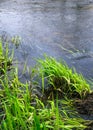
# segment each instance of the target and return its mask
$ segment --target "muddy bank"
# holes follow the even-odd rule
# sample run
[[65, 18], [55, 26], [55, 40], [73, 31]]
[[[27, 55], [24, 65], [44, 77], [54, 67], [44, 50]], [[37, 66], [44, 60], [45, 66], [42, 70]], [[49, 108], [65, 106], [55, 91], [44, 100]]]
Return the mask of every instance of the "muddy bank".
[[75, 103], [74, 104], [78, 112], [82, 118], [86, 120], [86, 122], [87, 128], [84, 130], [93, 130], [93, 92], [91, 93], [86, 95], [85, 99], [81, 99], [83, 100], [79, 99], [75, 100]]
[[75, 101], [75, 105], [79, 113], [83, 115], [84, 114], [85, 115], [92, 116], [92, 120], [93, 118], [93, 93], [89, 93], [91, 94], [87, 94], [86, 98], [81, 100], [82, 99], [79, 99]]
[[88, 124], [87, 122], [87, 128], [84, 129], [86, 130], [93, 130], [93, 122], [91, 120]]

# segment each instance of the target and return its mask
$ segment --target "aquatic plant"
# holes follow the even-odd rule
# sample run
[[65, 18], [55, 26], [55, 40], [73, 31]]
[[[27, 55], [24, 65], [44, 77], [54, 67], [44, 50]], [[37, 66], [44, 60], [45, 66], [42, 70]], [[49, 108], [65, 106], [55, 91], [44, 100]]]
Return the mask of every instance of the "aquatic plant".
[[[4, 60], [4, 66], [1, 66], [4, 72], [3, 76], [1, 73], [0, 78], [0, 130], [61, 130], [59, 129], [66, 130], [74, 130], [72, 129], [78, 130], [82, 130], [86, 128], [85, 124], [84, 126], [83, 123], [85, 121], [78, 116], [76, 116], [77, 114], [70, 112], [68, 106], [72, 106], [71, 101], [66, 99], [62, 100], [58, 100], [58, 96], [57, 94], [55, 99], [47, 100], [43, 100], [43, 101], [38, 97], [36, 93], [33, 93], [33, 89], [38, 89], [33, 86], [35, 84], [32, 79], [30, 82], [22, 83], [19, 79], [18, 73], [18, 69], [15, 67], [9, 71], [7, 62], [9, 59], [9, 53], [8, 46], [6, 46], [6, 48], [3, 54], [3, 48], [1, 42], [1, 54], [4, 58], [0, 63]], [[53, 59], [52, 59], [48, 57], [47, 58], [46, 60], [47, 61], [40, 60], [40, 62], [43, 66], [44, 68], [39, 69], [39, 65], [38, 68], [37, 67], [38, 71], [34, 68], [32, 69], [32, 73], [31, 73], [34, 77], [34, 73], [37, 73], [37, 77], [39, 71], [42, 75], [42, 93], [45, 93], [44, 89], [45, 83], [44, 81], [46, 77], [48, 78], [48, 82], [50, 86], [54, 80], [55, 76], [59, 76], [59, 78], [62, 74], [63, 73], [59, 70], [63, 68], [64, 72], [68, 79], [69, 76], [66, 75], [65, 68], [68, 72], [72, 74], [72, 72], [69, 72], [66, 66], [62, 65]], [[86, 87], [85, 91], [90, 90], [88, 89], [90, 88]], [[59, 92], [61, 88], [56, 88]], [[84, 80], [85, 85], [87, 86], [86, 82]], [[76, 83], [74, 80], [72, 84]], [[48, 64], [44, 65], [46, 64], [43, 65], [45, 62]], [[13, 64], [12, 64], [8, 66], [13, 66]], [[74, 107], [73, 110], [75, 111]], [[74, 91], [78, 92], [75, 90], [74, 90]], [[50, 66], [53, 65], [55, 66]], [[71, 92], [73, 91], [68, 91]], [[72, 97], [72, 92], [71, 95]]]
[[51, 93], [52, 94], [56, 95], [58, 91], [59, 95], [60, 98], [61, 96], [61, 98], [65, 96], [69, 97], [67, 98], [79, 97], [83, 98], [90, 90], [89, 84], [86, 81], [83, 77], [83, 76], [77, 73], [76, 72], [76, 71], [71, 69], [63, 62], [61, 63], [57, 61], [53, 58], [51, 57], [45, 56], [45, 60], [39, 59], [38, 58], [39, 65], [40, 63], [39, 69], [40, 75], [44, 77], [48, 82], [46, 83], [48, 83], [46, 91], [49, 97]]
[[15, 37], [12, 37], [11, 42], [16, 46], [16, 50], [18, 48], [21, 43], [21, 37], [17, 36], [13, 36]]
[[[67, 113], [67, 110], [63, 109], [67, 107], [63, 107], [60, 110], [58, 105], [59, 103], [58, 99], [56, 103], [52, 100], [47, 102], [47, 105], [43, 105], [45, 104], [35, 95], [33, 95], [31, 89], [32, 91], [31, 84], [30, 87], [28, 83], [24, 84], [19, 81], [18, 76], [18, 72], [16, 68], [14, 72], [12, 75], [13, 79], [11, 81], [7, 75], [4, 76], [4, 79], [0, 79], [2, 89], [1, 87], [0, 92], [0, 129], [3, 130], [3, 129], [6, 130], [21, 130], [19, 129], [26, 130], [44, 130], [53, 129], [60, 130], [58, 129], [71, 130], [74, 128], [74, 129], [78, 130], [78, 126], [80, 130], [82, 130], [86, 127], [82, 124], [83, 120], [82, 119], [73, 117], [74, 118], [70, 118]], [[60, 101], [60, 106], [62, 102], [64, 105], [64, 102]], [[66, 104], [66, 101], [65, 102]]]
[[4, 74], [5, 72], [6, 71], [11, 69], [12, 60], [13, 60], [14, 51], [12, 49], [11, 55], [10, 53], [7, 42], [4, 47], [3, 49], [2, 40], [0, 40], [0, 75]]

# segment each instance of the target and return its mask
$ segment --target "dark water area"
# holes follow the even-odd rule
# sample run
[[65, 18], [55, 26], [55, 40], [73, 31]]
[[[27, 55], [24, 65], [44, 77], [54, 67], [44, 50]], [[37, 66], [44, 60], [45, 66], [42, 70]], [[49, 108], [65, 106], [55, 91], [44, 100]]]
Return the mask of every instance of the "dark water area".
[[58, 61], [64, 59], [70, 67], [74, 66], [76, 68], [77, 72], [82, 73], [86, 78], [91, 79], [93, 78], [93, 0], [0, 0], [0, 34], [4, 39], [8, 38], [8, 39], [14, 36], [18, 36], [22, 38], [21, 44], [18, 49], [15, 50], [15, 56], [18, 60], [22, 62], [19, 67], [21, 69], [24, 62], [27, 60], [27, 64], [32, 66], [36, 63], [35, 62], [34, 58], [38, 58], [40, 57], [42, 58], [44, 53], [48, 54], [47, 55], [55, 57]]

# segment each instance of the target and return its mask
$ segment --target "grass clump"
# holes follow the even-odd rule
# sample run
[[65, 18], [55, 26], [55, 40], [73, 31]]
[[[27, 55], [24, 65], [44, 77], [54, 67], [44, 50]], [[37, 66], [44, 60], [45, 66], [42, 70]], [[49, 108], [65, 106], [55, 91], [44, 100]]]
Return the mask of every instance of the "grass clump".
[[[74, 128], [75, 130], [82, 130], [86, 127], [82, 124], [83, 120], [79, 118], [69, 118], [69, 116], [65, 113], [67, 113], [66, 110], [63, 110], [58, 108], [58, 104], [53, 101], [51, 101], [47, 102], [47, 106], [45, 106], [43, 102], [38, 99], [38, 97], [33, 96], [31, 92], [28, 88], [29, 88], [29, 85], [20, 83], [20, 82], [16, 76], [15, 78], [11, 83], [13, 84], [11, 84], [6, 81], [8, 83], [2, 82], [2, 86], [4, 83], [4, 89], [2, 95], [2, 96], [0, 99], [0, 106], [2, 106], [0, 129], [3, 130], [42, 130], [61, 130], [59, 129], [66, 130], [71, 130]], [[33, 99], [36, 104], [34, 105], [32, 105], [33, 103]], [[7, 81], [7, 78], [6, 79]], [[79, 126], [79, 129], [78, 128]]]
[[11, 69], [11, 66], [13, 58], [13, 51], [10, 57], [9, 54], [10, 56], [9, 51], [8, 44], [5, 45], [5, 49], [4, 49], [2, 44], [2, 40], [0, 40], [0, 75], [4, 74], [5, 72], [6, 71]]
[[[47, 78], [49, 87], [47, 93], [49, 97], [53, 91], [53, 94], [55, 94], [56, 99], [52, 98], [50, 99], [52, 100], [43, 100], [42, 102], [42, 99], [38, 97], [36, 93], [33, 93], [34, 85], [33, 81], [31, 79], [30, 84], [26, 80], [25, 84], [20, 81], [19, 82], [18, 70], [16, 67], [13, 69], [8, 70], [10, 69], [8, 68], [12, 66], [12, 64], [8, 64], [8, 62], [11, 63], [10, 60], [8, 47], [7, 45], [5, 51], [2, 46], [2, 41], [0, 44], [0, 72], [3, 70], [4, 73], [0, 74], [0, 130], [83, 130], [87, 127], [83, 124], [84, 120], [79, 117], [75, 116], [78, 114], [73, 114], [69, 111], [70, 105], [71, 104], [70, 100], [57, 100], [61, 93], [61, 95], [67, 97], [72, 97], [76, 95], [78, 95], [82, 97], [88, 90], [89, 92], [89, 86], [82, 77], [75, 73], [73, 74], [71, 69], [69, 69], [66, 65], [59, 63], [55, 60], [52, 58], [48, 57], [47, 56], [45, 60], [39, 60], [40, 65], [40, 69], [39, 67], [37, 68], [42, 77], [41, 76], [42, 84], [42, 89], [43, 95], [46, 91], [44, 87], [45, 85], [45, 78], [46, 80]], [[38, 76], [38, 72], [33, 69], [37, 74]]]
[[[59, 103], [58, 99], [56, 103], [52, 100], [47, 102], [47, 105], [44, 105], [44, 104], [37, 96], [33, 95], [30, 87], [28, 83], [24, 84], [19, 81], [17, 72], [15, 70], [13, 78], [14, 77], [11, 81], [10, 81], [7, 75], [5, 76], [4, 80], [1, 80], [1, 84], [2, 88], [0, 91], [0, 130], [40, 130], [61, 130], [59, 129], [66, 130], [73, 130], [71, 129], [80, 130], [82, 130], [86, 127], [82, 124], [83, 120], [79, 118], [70, 118], [67, 113], [67, 112], [64, 108], [60, 109], [59, 109], [58, 105]], [[34, 103], [35, 101], [35, 105]], [[61, 102], [60, 103], [61, 105]], [[79, 129], [78, 128], [79, 126]]]
[[38, 61], [40, 64], [40, 68], [39, 70], [41, 75], [48, 80], [48, 85], [47, 94], [52, 94], [56, 95], [58, 91], [60, 97], [64, 97], [65, 96], [69, 98], [78, 97], [84, 98], [83, 97], [87, 94], [85, 93], [89, 93], [90, 89], [89, 85], [83, 77], [83, 76], [78, 74], [67, 66], [66, 64], [57, 62], [54, 58], [46, 56], [45, 55], [45, 60], [39, 59]]

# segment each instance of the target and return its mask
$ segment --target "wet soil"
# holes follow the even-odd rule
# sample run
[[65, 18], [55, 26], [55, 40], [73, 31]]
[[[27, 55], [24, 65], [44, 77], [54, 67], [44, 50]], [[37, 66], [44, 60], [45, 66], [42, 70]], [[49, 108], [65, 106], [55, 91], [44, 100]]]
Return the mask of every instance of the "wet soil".
[[84, 130], [93, 130], [93, 92], [88, 94], [87, 95], [85, 98], [86, 99], [79, 99], [75, 100], [75, 103], [74, 104], [77, 110], [81, 117], [85, 119], [87, 122], [86, 126], [87, 124], [87, 128]]
[[83, 129], [86, 130], [93, 130], [93, 121], [91, 121], [87, 124], [87, 128]]
[[78, 99], [75, 101], [75, 105], [77, 109], [77, 111], [81, 114], [89, 115], [92, 116], [93, 114], [93, 92], [89, 94], [88, 94], [85, 99]]

